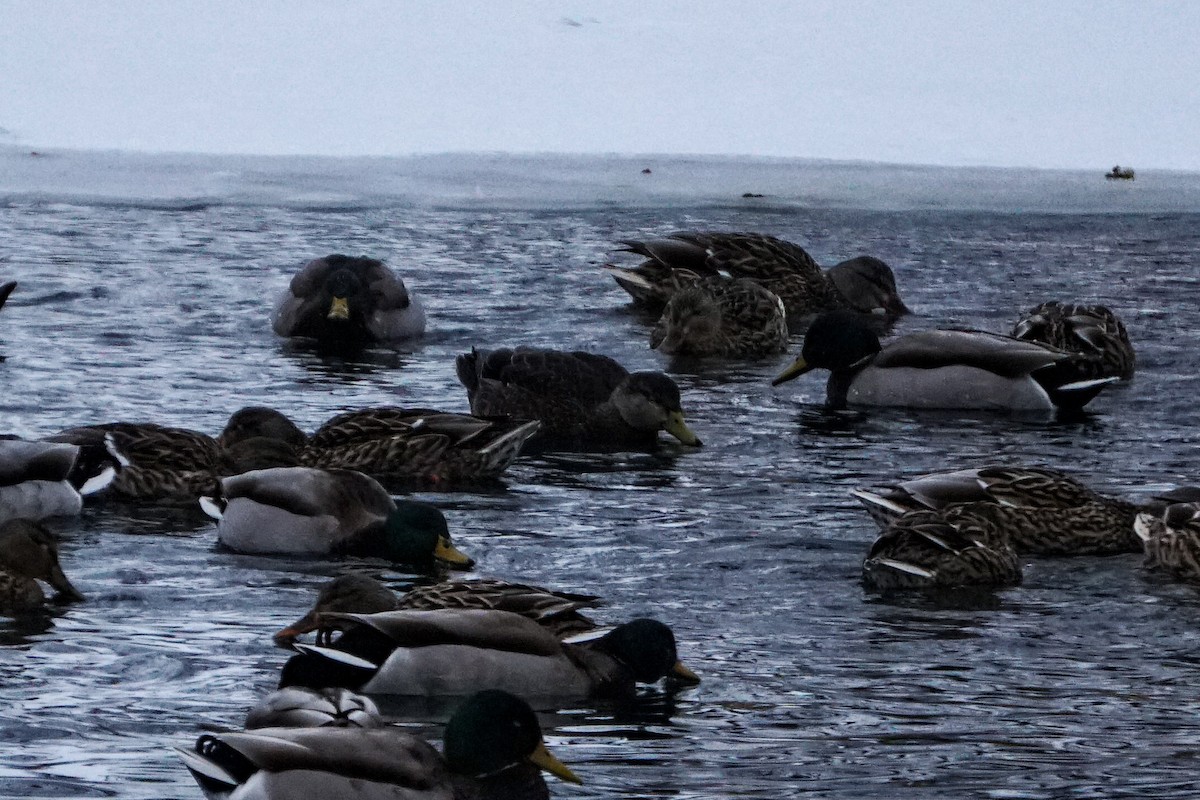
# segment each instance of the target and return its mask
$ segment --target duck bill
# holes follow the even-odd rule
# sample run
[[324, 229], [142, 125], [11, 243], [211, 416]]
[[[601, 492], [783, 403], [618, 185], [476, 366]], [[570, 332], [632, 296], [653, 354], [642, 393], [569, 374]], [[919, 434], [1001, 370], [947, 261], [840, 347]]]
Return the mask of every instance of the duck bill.
[[582, 784], [582, 780], [577, 777], [569, 768], [550, 753], [543, 742], [539, 742], [533, 753], [529, 756], [529, 760], [535, 765], [565, 781], [577, 784]]
[[75, 602], [82, 601], [85, 599], [84, 595], [75, 588], [66, 577], [59, 566], [55, 564], [51, 571], [48, 582], [57, 590], [59, 598], [63, 600]]
[[349, 302], [346, 298], [334, 297], [331, 303], [327, 318], [333, 320], [348, 320], [350, 316]]
[[680, 410], [669, 413], [664, 430], [682, 443], [691, 446], [699, 446], [703, 443], [688, 427], [685, 422], [683, 414]]
[[669, 676], [678, 680], [689, 683], [696, 684], [701, 682], [701, 678], [697, 675], [680, 661], [676, 661], [669, 672]]
[[771, 385], [776, 386], [793, 379], [810, 371], [814, 368], [813, 365], [808, 364], [803, 357], [799, 357], [793, 363], [780, 373], [772, 380]]
[[434, 553], [435, 559], [463, 569], [470, 569], [474, 564], [474, 560], [454, 547], [447, 537], [439, 537]]
[[295, 639], [304, 634], [318, 629], [319, 625], [318, 618], [318, 612], [314, 609], [293, 624], [280, 630], [273, 635], [273, 640], [277, 646], [288, 648]]

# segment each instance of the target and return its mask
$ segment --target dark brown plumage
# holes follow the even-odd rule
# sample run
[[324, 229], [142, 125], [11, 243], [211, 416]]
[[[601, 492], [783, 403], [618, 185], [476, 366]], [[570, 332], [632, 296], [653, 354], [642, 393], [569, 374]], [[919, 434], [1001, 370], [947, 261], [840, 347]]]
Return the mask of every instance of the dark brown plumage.
[[668, 302], [650, 337], [651, 347], [667, 355], [690, 356], [760, 357], [786, 351], [788, 339], [787, 316], [782, 302], [777, 295], [749, 279], [704, 278], [676, 292]]
[[1082, 356], [1086, 367], [1080, 374], [1086, 377], [1117, 377], [1129, 380], [1134, 374], [1136, 357], [1125, 326], [1111, 310], [1102, 305], [1068, 304], [1051, 300], [1029, 310], [1015, 325], [1012, 334], [1016, 338], [1041, 342]]

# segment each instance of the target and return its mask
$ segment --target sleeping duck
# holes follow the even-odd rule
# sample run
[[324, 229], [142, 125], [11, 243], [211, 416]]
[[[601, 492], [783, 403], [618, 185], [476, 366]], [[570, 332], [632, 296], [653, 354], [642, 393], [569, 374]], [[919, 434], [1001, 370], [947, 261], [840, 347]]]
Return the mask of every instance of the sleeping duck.
[[1134, 530], [1134, 521], [1141, 508], [1134, 503], [1100, 494], [1062, 471], [1032, 466], [989, 466], [918, 476], [877, 490], [860, 490], [853, 492], [881, 528], [886, 528], [898, 517], [916, 510], [935, 510], [949, 519], [967, 519], [990, 530], [993, 539], [1004, 539], [1020, 553], [1047, 555], [1108, 555], [1141, 551], [1141, 544]]
[[678, 290], [703, 278], [727, 276], [754, 280], [781, 298], [788, 318], [794, 323], [807, 316], [825, 310], [844, 308], [894, 319], [908, 312], [898, 293], [893, 272], [882, 260], [864, 255], [844, 262], [824, 272], [801, 246], [773, 237], [755, 233], [680, 232], [658, 239], [622, 242], [624, 251], [643, 256], [646, 260], [635, 268], [606, 267], [637, 304], [654, 309], [662, 308]]
[[817, 367], [830, 370], [826, 401], [835, 408], [849, 404], [930, 409], [962, 409], [1028, 411], [1081, 408], [1116, 378], [1080, 379], [1079, 357], [1047, 345], [981, 331], [965, 330], [931, 330], [901, 336], [882, 346], [876, 334], [854, 312], [833, 311], [816, 318], [806, 333], [800, 357], [774, 379], [773, 386], [789, 381]]
[[441, 609], [433, 610], [403, 610], [370, 614], [323, 614], [323, 622], [345, 631], [329, 647], [295, 644], [299, 654], [286, 662], [279, 685], [340, 686], [368, 693], [415, 695], [460, 695], [484, 688], [502, 689], [524, 697], [624, 697], [632, 695], [636, 682], [651, 683], [669, 675], [693, 683], [699, 679], [679, 661], [672, 629], [655, 620], [640, 619], [625, 623], [594, 639], [576, 643], [565, 642], [533, 620], [511, 612], [475, 609]]
[[1015, 325], [1012, 334], [1016, 338], [1044, 343], [1081, 356], [1092, 377], [1115, 377], [1125, 380], [1132, 378], [1135, 367], [1135, 354], [1124, 324], [1111, 310], [1102, 305], [1069, 304], [1051, 301], [1030, 309]]
[[530, 618], [561, 639], [595, 629], [597, 624], [581, 613], [582, 609], [597, 605], [600, 599], [596, 596], [563, 592], [490, 578], [445, 581], [431, 585], [417, 586], [400, 596], [374, 578], [357, 574], [346, 574], [333, 579], [322, 586], [314, 607], [298, 621], [276, 633], [274, 637], [277, 644], [287, 645], [303, 634], [317, 629], [328, 635], [333, 629], [323, 623], [329, 612], [369, 614], [400, 609], [476, 608], [506, 611]]
[[1017, 554], [1003, 537], [994, 537], [988, 528], [969, 518], [951, 518], [938, 511], [925, 509], [907, 512], [895, 518], [873, 543], [863, 563], [863, 582], [867, 588], [879, 591], [907, 589], [936, 590], [974, 587], [995, 588], [1019, 584], [1022, 576]]
[[201, 498], [201, 507], [218, 521], [217, 533], [219, 544], [235, 552], [253, 554], [297, 554], [312, 555], [341, 554], [382, 558], [394, 562], [427, 567], [438, 563], [466, 569], [474, 563], [452, 545], [445, 517], [440, 510], [428, 504], [407, 500], [395, 501], [376, 480], [353, 470], [288, 467], [250, 471], [221, 479], [219, 496]]
[[444, 735], [444, 756], [423, 740], [397, 727], [360, 728], [342, 727], [263, 728], [249, 731], [201, 735], [191, 750], [175, 749], [204, 792], [209, 798], [291, 800], [314, 798], [377, 800], [546, 800], [549, 792], [540, 771], [545, 770], [568, 782], [580, 783], [578, 777], [546, 750], [537, 716], [525, 701], [501, 691], [477, 692], [462, 703], [447, 724]]
[[38, 520], [54, 516], [74, 516], [81, 512], [84, 496], [99, 492], [112, 482], [116, 473], [115, 462], [102, 447], [81, 447], [73, 444], [0, 438], [0, 522], [18, 518]]
[[83, 596], [67, 579], [60, 566], [56, 539], [45, 527], [31, 520], [15, 519], [0, 524], [0, 614], [7, 615], [42, 610], [46, 597], [38, 581], [44, 581], [56, 590], [58, 600], [77, 601], [84, 600]]
[[477, 350], [456, 357], [457, 376], [466, 388], [472, 412], [482, 416], [541, 421], [542, 426], [537, 441], [563, 447], [654, 447], [659, 431], [665, 431], [686, 445], [699, 446], [701, 441], [685, 424], [678, 385], [662, 372], [630, 372], [610, 357], [578, 351], [571, 352], [522, 347], [513, 349]]
[[356, 345], [403, 340], [420, 336], [425, 330], [425, 315], [420, 303], [408, 292], [402, 279], [379, 260], [335, 254], [310, 261], [293, 278], [278, 300], [272, 319], [273, 330], [282, 337], [308, 337], [330, 345]]
[[650, 337], [651, 348], [670, 356], [692, 356], [759, 357], [787, 351], [788, 327], [783, 302], [778, 296], [754, 281], [746, 279], [705, 278], [681, 289], [671, 296]]
[[486, 419], [471, 415], [416, 408], [381, 407], [358, 409], [335, 415], [309, 437], [280, 412], [262, 406], [242, 408], [234, 414], [216, 440], [227, 448], [241, 442], [277, 439], [295, 449], [297, 463], [309, 467], [354, 469], [389, 485], [417, 482], [438, 485], [496, 479], [508, 468], [540, 426], [536, 421]]

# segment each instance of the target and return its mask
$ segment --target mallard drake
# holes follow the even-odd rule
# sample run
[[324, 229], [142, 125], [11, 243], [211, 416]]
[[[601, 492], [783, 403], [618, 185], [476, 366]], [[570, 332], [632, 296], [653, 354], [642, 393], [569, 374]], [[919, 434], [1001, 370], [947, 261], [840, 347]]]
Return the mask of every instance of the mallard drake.
[[577, 643], [564, 642], [532, 620], [512, 612], [472, 609], [439, 609], [435, 610], [403, 610], [370, 614], [324, 614], [323, 623], [345, 630], [329, 648], [295, 643], [297, 652], [284, 667], [280, 685], [340, 686], [368, 693], [419, 695], [458, 695], [484, 688], [503, 689], [525, 697], [620, 697], [632, 695], [636, 682], [651, 683], [669, 675], [692, 683], [699, 679], [679, 661], [672, 629], [655, 620], [640, 619], [620, 625], [596, 639]]
[[437, 562], [468, 569], [474, 562], [453, 547], [444, 514], [434, 506], [409, 500], [395, 501], [384, 487], [365, 474], [350, 470], [285, 467], [250, 471], [219, 480], [220, 495], [201, 498], [201, 507], [218, 521], [217, 532], [219, 544], [235, 552], [255, 554], [342, 554], [379, 557], [395, 562], [428, 567]]
[[415, 587], [399, 597], [379, 581], [364, 575], [348, 574], [333, 579], [322, 586], [314, 607], [296, 622], [276, 633], [274, 637], [277, 644], [287, 645], [303, 634], [317, 629], [331, 634], [332, 629], [323, 625], [324, 615], [333, 612], [370, 614], [400, 609], [423, 610], [446, 608], [467, 608], [501, 610], [519, 614], [535, 621], [561, 639], [595, 629], [597, 624], [581, 613], [581, 609], [599, 605], [599, 598], [592, 595], [569, 593], [495, 579], [456, 580]]
[[1148, 510], [1138, 514], [1133, 529], [1143, 544], [1147, 566], [1161, 569], [1182, 580], [1193, 581], [1200, 580], [1200, 502], [1170, 503], [1160, 510]]
[[827, 386], [827, 403], [836, 408], [849, 404], [930, 409], [962, 409], [1028, 411], [1081, 408], [1116, 378], [1080, 379], [1078, 356], [1046, 345], [982, 331], [964, 330], [934, 330], [904, 335], [882, 346], [876, 334], [854, 313], [835, 310], [817, 318], [806, 333], [800, 357], [772, 381], [776, 386], [818, 367], [831, 371]]
[[376, 728], [384, 725], [384, 721], [375, 703], [369, 698], [339, 687], [318, 689], [303, 687], [286, 687], [268, 695], [248, 713], [244, 726], [247, 730], [270, 727], [329, 727]]
[[468, 698], [451, 717], [444, 732], [444, 756], [423, 740], [396, 727], [360, 728], [332, 727], [266, 728], [250, 731], [202, 735], [191, 750], [175, 749], [207, 797], [234, 800], [306, 800], [310, 798], [353, 798], [369, 800], [545, 800], [549, 792], [540, 771], [545, 770], [568, 782], [580, 783], [578, 777], [546, 750], [537, 717], [526, 702], [505, 692], [480, 692]]
[[1124, 324], [1110, 309], [1102, 305], [1067, 304], [1051, 300], [1031, 309], [1015, 325], [1012, 334], [1016, 338], [1044, 343], [1081, 356], [1092, 377], [1115, 377], [1127, 380], [1133, 377], [1135, 366], [1135, 354]]
[[638, 304], [654, 309], [662, 308], [677, 291], [701, 278], [726, 276], [754, 280], [781, 298], [788, 317], [793, 323], [805, 316], [824, 310], [843, 308], [895, 317], [909, 312], [898, 295], [893, 271], [881, 260], [866, 255], [843, 262], [825, 273], [802, 247], [774, 237], [753, 233], [680, 232], [658, 239], [621, 242], [623, 251], [643, 256], [646, 260], [635, 268], [605, 267]]
[[277, 302], [272, 318], [272, 329], [282, 337], [307, 337], [331, 345], [360, 345], [365, 343], [396, 341], [420, 336], [425, 330], [426, 318], [421, 305], [408, 291], [402, 279], [380, 261], [365, 257], [353, 257], [336, 254], [309, 261], [294, 277]]
[[685, 424], [678, 386], [662, 372], [631, 372], [607, 356], [578, 351], [570, 352], [519, 347], [514, 349], [474, 350], [456, 357], [457, 374], [466, 389], [473, 414], [541, 421], [542, 427], [537, 441], [565, 447], [653, 447], [659, 431], [665, 431], [686, 445], [699, 446], [700, 440]]
[[18, 518], [38, 520], [54, 516], [73, 516], [81, 513], [83, 496], [100, 491], [115, 478], [115, 463], [102, 448], [91, 448], [63, 443], [0, 438], [0, 522]]
[[874, 542], [863, 563], [863, 583], [870, 589], [881, 591], [903, 589], [947, 589], [971, 587], [995, 588], [1019, 584], [1022, 577], [1018, 556], [1006, 540], [993, 538], [989, 530], [967, 518], [951, 519], [936, 510], [908, 511], [895, 518]]
[[1047, 555], [1107, 555], [1142, 551], [1132, 525], [1140, 507], [1132, 503], [1097, 493], [1071, 476], [1057, 470], [1028, 466], [989, 466], [915, 477], [876, 491], [860, 490], [853, 492], [881, 528], [885, 528], [899, 516], [915, 510], [937, 510], [950, 519], [967, 519], [994, 532], [991, 537], [1005, 539], [1020, 553]]
[[651, 347], [667, 355], [678, 356], [711, 356], [758, 357], [787, 351], [788, 329], [785, 309], [779, 297], [754, 281], [742, 279], [705, 278], [679, 290], [669, 300], [650, 337]]
[[295, 464], [296, 456], [286, 444], [263, 437], [243, 440], [226, 447], [209, 435], [193, 430], [148, 423], [117, 422], [71, 428], [49, 437], [48, 441], [67, 442], [86, 448], [104, 447], [119, 464], [117, 473], [107, 488], [106, 494], [128, 500], [145, 501], [179, 501], [194, 502], [199, 496], [212, 493], [219, 478], [252, 469]]
[[0, 614], [8, 615], [40, 610], [45, 602], [45, 594], [37, 581], [44, 581], [55, 589], [59, 600], [76, 601], [84, 600], [83, 596], [67, 579], [60, 566], [56, 539], [46, 528], [30, 520], [14, 519], [0, 524]]

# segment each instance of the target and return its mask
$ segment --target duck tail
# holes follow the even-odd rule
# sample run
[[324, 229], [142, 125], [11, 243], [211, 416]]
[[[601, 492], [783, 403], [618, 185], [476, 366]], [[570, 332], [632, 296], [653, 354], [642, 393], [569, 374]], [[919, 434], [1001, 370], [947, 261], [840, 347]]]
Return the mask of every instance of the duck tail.
[[1051, 388], [1046, 386], [1047, 392], [1055, 406], [1069, 410], [1080, 410], [1099, 394], [1108, 385], [1119, 382], [1119, 377], [1106, 377], [1074, 381]]
[[455, 360], [456, 373], [460, 382], [467, 390], [469, 398], [473, 397], [479, 386], [482, 364], [481, 354], [476, 348], [472, 348], [471, 352], [458, 355]]

